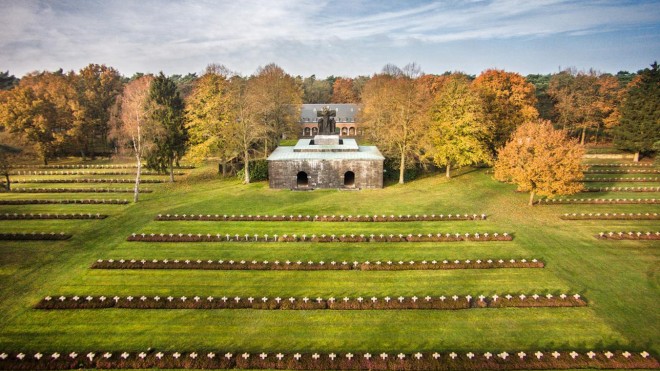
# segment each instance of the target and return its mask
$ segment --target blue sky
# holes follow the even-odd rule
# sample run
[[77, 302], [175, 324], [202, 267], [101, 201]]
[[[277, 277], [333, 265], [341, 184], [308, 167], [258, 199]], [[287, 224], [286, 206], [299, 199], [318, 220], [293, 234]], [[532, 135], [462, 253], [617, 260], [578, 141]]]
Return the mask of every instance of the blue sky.
[[560, 68], [594, 69], [615, 73], [620, 70], [636, 71], [660, 59], [660, 0], [615, 1], [611, 0], [564, 1], [560, 0], [448, 0], [441, 1], [291, 0], [205, 0], [201, 1], [129, 0], [60, 0], [56, 1], [0, 0], [0, 70], [20, 76], [33, 70], [78, 69], [90, 63], [108, 64], [124, 74], [163, 71], [167, 74], [201, 72], [208, 63], [220, 63], [241, 74], [251, 74], [260, 66], [274, 62], [293, 75], [342, 76], [371, 75], [390, 62], [400, 66], [416, 61], [426, 73], [458, 71], [476, 74], [488, 68], [499, 68], [524, 74], [557, 72]]

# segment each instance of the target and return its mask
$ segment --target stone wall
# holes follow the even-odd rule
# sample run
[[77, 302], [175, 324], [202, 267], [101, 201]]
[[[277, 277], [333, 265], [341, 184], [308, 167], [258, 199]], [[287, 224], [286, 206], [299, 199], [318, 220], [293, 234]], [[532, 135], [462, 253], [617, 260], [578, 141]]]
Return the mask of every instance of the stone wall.
[[[344, 160], [303, 160], [269, 161], [269, 184], [271, 188], [290, 189], [338, 188], [361, 188], [366, 189], [383, 187], [383, 161], [375, 160]], [[349, 170], [355, 174], [354, 185], [344, 185], [344, 176]], [[298, 185], [298, 172], [305, 172], [308, 177], [308, 186]]]

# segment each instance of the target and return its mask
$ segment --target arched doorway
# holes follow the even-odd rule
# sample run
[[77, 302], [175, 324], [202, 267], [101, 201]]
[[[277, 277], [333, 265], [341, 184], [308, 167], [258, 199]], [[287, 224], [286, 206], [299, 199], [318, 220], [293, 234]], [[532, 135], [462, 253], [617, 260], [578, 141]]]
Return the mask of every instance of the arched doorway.
[[351, 136], [355, 136], [356, 132], [355, 133], [355, 129], [354, 127], [350, 127], [349, 131], [349, 135]]
[[346, 127], [343, 127], [341, 130], [341, 134], [342, 136], [346, 136], [348, 133], [348, 131]]
[[317, 127], [313, 127], [312, 130], [312, 135], [314, 135], [314, 136], [318, 134], [318, 129]]
[[307, 187], [309, 183], [307, 173], [303, 171], [297, 173], [297, 186], [300, 187]]
[[354, 172], [350, 171], [347, 171], [344, 175], [344, 186], [347, 187], [354, 187], [355, 185], [355, 176]]
[[304, 130], [304, 136], [310, 136], [310, 129], [309, 127], [305, 127]]

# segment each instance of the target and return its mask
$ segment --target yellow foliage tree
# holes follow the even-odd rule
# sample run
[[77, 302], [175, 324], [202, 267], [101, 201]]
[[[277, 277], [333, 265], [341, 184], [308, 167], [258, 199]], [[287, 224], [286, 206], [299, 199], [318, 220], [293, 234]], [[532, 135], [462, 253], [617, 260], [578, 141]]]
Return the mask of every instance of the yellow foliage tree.
[[498, 151], [498, 158], [495, 164], [494, 176], [497, 180], [516, 184], [520, 192], [530, 192], [529, 205], [533, 205], [535, 195], [553, 196], [574, 194], [582, 190], [583, 185], [580, 181], [583, 175], [580, 163], [584, 152], [583, 146], [567, 137], [566, 132], [562, 130], [555, 130], [549, 121], [540, 120], [536, 122], [527, 122], [520, 126], [506, 145]]
[[223, 176], [226, 176], [226, 164], [238, 155], [234, 128], [235, 122], [231, 108], [231, 98], [228, 78], [224, 75], [213, 70], [209, 70], [195, 82], [191, 93], [187, 100], [186, 117], [186, 124], [190, 138], [191, 147], [186, 157], [197, 164], [210, 156], [218, 156], [221, 161]]
[[353, 79], [349, 78], [340, 78], [335, 79], [333, 86], [333, 91], [331, 101], [333, 103], [358, 103], [358, 98], [357, 93], [353, 85]]

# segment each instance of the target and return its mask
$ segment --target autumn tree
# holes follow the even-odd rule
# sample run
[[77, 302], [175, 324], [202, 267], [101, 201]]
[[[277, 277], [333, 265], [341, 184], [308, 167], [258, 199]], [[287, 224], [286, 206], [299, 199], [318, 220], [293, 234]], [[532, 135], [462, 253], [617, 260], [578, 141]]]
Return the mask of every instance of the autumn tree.
[[534, 86], [517, 73], [494, 69], [490, 69], [483, 72], [475, 79], [473, 83], [482, 100], [486, 119], [492, 126], [492, 135], [490, 145], [492, 153], [505, 144], [515, 129], [524, 122], [536, 120], [538, 116]]
[[498, 151], [498, 157], [495, 163], [494, 176], [497, 180], [516, 184], [519, 192], [530, 192], [529, 205], [533, 205], [535, 195], [542, 195], [551, 197], [555, 195], [567, 195], [579, 192], [583, 186], [579, 181], [582, 177], [581, 160], [584, 153], [583, 147], [574, 140], [569, 139], [564, 130], [555, 130], [549, 121], [541, 120], [537, 122], [527, 122], [519, 127], [505, 146]]
[[654, 143], [660, 142], [660, 72], [656, 61], [648, 68], [640, 71], [636, 78], [629, 85], [624, 96], [621, 108], [620, 124], [614, 131], [614, 142], [617, 147], [635, 153], [634, 162], [639, 161], [640, 153], [648, 152], [654, 150]]
[[274, 64], [270, 64], [258, 69], [256, 75], [249, 78], [250, 96], [254, 104], [252, 108], [256, 110], [256, 118], [261, 121], [266, 132], [262, 133], [264, 141], [264, 158], [268, 155], [271, 145], [276, 145], [281, 138], [289, 136], [296, 136], [298, 132], [299, 110], [302, 103], [302, 92], [294, 78], [289, 75], [281, 68]]
[[150, 88], [149, 96], [150, 112], [150, 118], [154, 124], [160, 127], [159, 135], [154, 138], [154, 146], [147, 154], [147, 167], [162, 172], [170, 172], [170, 182], [174, 182], [174, 163], [184, 156], [187, 144], [188, 135], [184, 119], [184, 103], [179, 94], [173, 80], [167, 77], [162, 72], [153, 79]]
[[230, 99], [232, 115], [229, 120], [235, 125], [231, 125], [231, 133], [234, 137], [237, 148], [240, 152], [243, 158], [244, 168], [244, 184], [250, 183], [250, 176], [249, 163], [254, 146], [267, 134], [268, 128], [263, 120], [261, 102], [262, 93], [260, 84], [255, 84], [253, 79], [248, 80], [238, 76], [235, 76], [230, 79]]
[[358, 103], [358, 99], [357, 94], [353, 86], [353, 79], [347, 78], [337, 78], [334, 82], [332, 90], [332, 94], [331, 103]]
[[53, 73], [49, 72], [31, 73], [24, 77], [16, 87], [9, 91], [4, 92], [2, 102], [0, 102], [0, 123], [5, 129], [21, 138], [22, 142], [33, 145], [45, 164], [66, 141], [69, 134], [77, 105], [76, 92], [69, 79], [60, 71]]
[[480, 97], [470, 86], [470, 82], [464, 77], [460, 75], [454, 75], [446, 81], [439, 90], [431, 109], [428, 137], [428, 146], [426, 155], [430, 157], [436, 165], [446, 167], [446, 176], [450, 178], [450, 169], [454, 166], [461, 167], [481, 163], [490, 163], [492, 158], [488, 145], [491, 135], [489, 126]]
[[159, 127], [153, 124], [149, 110], [150, 87], [154, 78], [150, 75], [146, 75], [133, 80], [126, 85], [119, 101], [120, 107], [119, 121], [113, 129], [113, 136], [119, 142], [120, 148], [129, 146], [136, 159], [137, 168], [134, 189], [134, 202], [138, 202], [142, 165], [142, 161], [153, 145], [154, 138], [159, 135], [158, 131]]
[[578, 133], [581, 145], [585, 143], [588, 130], [598, 130], [606, 124], [615, 122], [618, 114], [616, 109], [618, 85], [613, 77], [608, 75], [600, 75], [594, 71], [582, 72], [567, 70], [553, 76], [550, 81], [548, 92], [555, 102], [555, 106], [558, 116], [558, 122], [564, 129], [568, 129]]
[[88, 153], [93, 159], [95, 155], [95, 149], [97, 136], [105, 144], [109, 131], [110, 109], [115, 102], [123, 87], [120, 73], [113, 68], [103, 65], [91, 64], [80, 70], [78, 74], [72, 74], [70, 77], [76, 89], [78, 102], [74, 117], [71, 133], [72, 138], [76, 143], [84, 160]]
[[226, 176], [226, 164], [240, 153], [237, 147], [237, 141], [235, 137], [236, 122], [232, 108], [232, 98], [228, 79], [221, 70], [210, 69], [196, 81], [187, 101], [186, 116], [186, 124], [190, 137], [191, 147], [187, 156], [197, 162], [212, 156], [220, 157], [223, 176]]
[[419, 67], [414, 64], [410, 64], [402, 69], [392, 65], [386, 65], [382, 73], [374, 76], [366, 83], [362, 95], [363, 108], [360, 114], [360, 121], [364, 129], [365, 136], [382, 150], [387, 157], [397, 161], [399, 168], [399, 183], [404, 184], [404, 174], [406, 167], [411, 165], [413, 161], [420, 158], [421, 144], [426, 131], [428, 105], [429, 99], [423, 95], [427, 92], [417, 86], [416, 79], [420, 74]]

